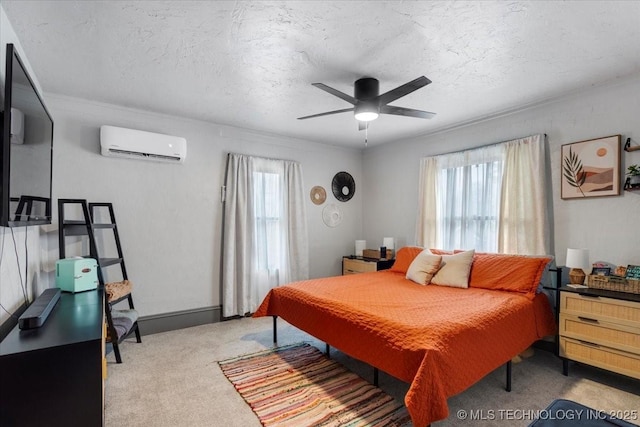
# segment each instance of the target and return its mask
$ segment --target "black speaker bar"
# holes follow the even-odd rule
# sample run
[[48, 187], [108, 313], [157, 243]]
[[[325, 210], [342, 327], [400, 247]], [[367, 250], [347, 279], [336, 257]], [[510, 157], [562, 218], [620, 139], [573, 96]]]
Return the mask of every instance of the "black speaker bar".
[[19, 318], [19, 328], [23, 330], [41, 327], [45, 322], [50, 313], [57, 303], [60, 298], [61, 290], [58, 288], [49, 288], [44, 291], [25, 311]]

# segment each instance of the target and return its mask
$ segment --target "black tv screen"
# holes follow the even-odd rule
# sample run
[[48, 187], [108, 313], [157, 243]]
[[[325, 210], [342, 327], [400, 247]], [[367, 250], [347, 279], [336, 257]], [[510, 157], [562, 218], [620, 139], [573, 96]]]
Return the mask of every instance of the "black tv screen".
[[1, 138], [0, 147], [0, 226], [8, 227], [47, 224], [51, 223], [53, 120], [17, 52], [12, 44], [6, 44], [6, 66]]

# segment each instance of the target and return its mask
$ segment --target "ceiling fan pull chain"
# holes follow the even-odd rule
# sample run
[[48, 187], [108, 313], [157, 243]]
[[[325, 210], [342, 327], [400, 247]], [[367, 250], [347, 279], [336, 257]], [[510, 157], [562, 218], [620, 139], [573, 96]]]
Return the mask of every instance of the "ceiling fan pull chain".
[[365, 148], [367, 147], [368, 143], [368, 128], [369, 122], [366, 122], [365, 125]]

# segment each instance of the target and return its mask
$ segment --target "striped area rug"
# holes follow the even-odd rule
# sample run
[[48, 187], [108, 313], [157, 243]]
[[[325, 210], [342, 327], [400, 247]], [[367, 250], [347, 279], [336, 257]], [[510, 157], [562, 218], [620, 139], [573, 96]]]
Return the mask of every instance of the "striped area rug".
[[384, 392], [348, 370], [338, 363], [329, 359], [316, 348], [306, 343], [276, 348], [219, 362], [222, 371], [257, 415], [263, 426], [293, 427], [314, 426], [410, 426], [410, 418], [405, 407]]

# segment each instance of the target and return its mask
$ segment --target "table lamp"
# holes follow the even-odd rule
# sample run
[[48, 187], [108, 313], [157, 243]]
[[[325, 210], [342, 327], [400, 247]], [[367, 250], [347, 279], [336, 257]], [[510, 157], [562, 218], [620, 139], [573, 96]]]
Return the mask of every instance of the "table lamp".
[[395, 248], [394, 239], [393, 237], [384, 237], [382, 246], [386, 247], [387, 250], [391, 252], [389, 259], [394, 259], [394, 252]]
[[567, 251], [566, 262], [566, 266], [570, 268], [569, 276], [571, 284], [583, 284], [586, 276], [583, 270], [588, 268], [589, 264], [589, 253], [588, 249], [578, 249], [568, 248]]

